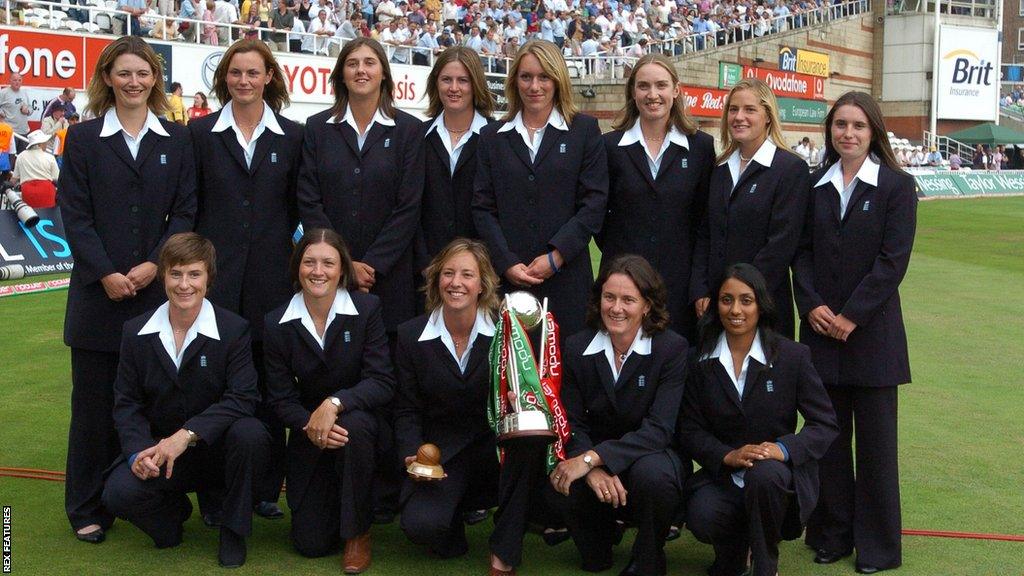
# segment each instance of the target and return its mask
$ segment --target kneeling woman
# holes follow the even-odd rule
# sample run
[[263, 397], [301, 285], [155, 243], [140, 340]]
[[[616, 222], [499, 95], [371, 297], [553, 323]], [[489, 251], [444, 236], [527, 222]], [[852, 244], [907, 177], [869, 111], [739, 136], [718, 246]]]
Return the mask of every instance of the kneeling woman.
[[299, 553], [312, 557], [327, 555], [345, 540], [343, 567], [347, 574], [363, 572], [370, 564], [370, 526], [373, 518], [371, 494], [377, 427], [374, 411], [389, 402], [393, 396], [394, 380], [378, 297], [358, 292], [351, 257], [340, 236], [330, 229], [309, 229], [295, 248], [290, 265], [292, 282], [297, 292], [288, 303], [266, 315], [264, 349], [268, 388], [268, 402], [291, 433], [288, 446], [287, 499], [292, 512], [292, 541]]
[[634, 255], [621, 255], [605, 265], [593, 286], [587, 310], [587, 323], [592, 327], [567, 339], [562, 394], [573, 434], [566, 451], [572, 457], [560, 463], [550, 477], [556, 490], [570, 497], [569, 529], [582, 557], [584, 571], [603, 571], [612, 565], [612, 547], [617, 540], [616, 519], [621, 516], [632, 519], [638, 530], [630, 561], [623, 574], [665, 574], [664, 541], [681, 500], [682, 485], [687, 469], [671, 447], [686, 375], [687, 340], [668, 328], [665, 283], [644, 258]]
[[499, 468], [495, 455], [495, 436], [488, 423], [486, 411], [490, 380], [488, 353], [495, 329], [492, 317], [498, 306], [496, 291], [499, 281], [482, 242], [457, 238], [441, 249], [426, 270], [426, 301], [429, 312], [399, 326], [396, 359], [399, 393], [396, 403], [395, 431], [399, 452], [407, 466], [414, 461], [419, 447], [424, 443], [432, 443], [439, 448], [446, 477], [438, 480], [407, 480], [401, 495], [403, 506], [401, 528], [414, 543], [426, 545], [442, 559], [462, 555], [468, 550], [462, 512], [493, 507], [496, 500]]
[[[744, 573], [749, 549], [755, 576], [774, 576], [777, 572], [779, 540], [798, 538], [818, 498], [818, 462], [839, 431], [832, 406], [812, 363], [808, 347], [783, 338], [775, 331], [776, 311], [762, 274], [750, 264], [736, 264], [726, 268], [723, 282], [712, 292], [716, 298], [700, 320], [699, 361], [686, 385], [679, 426], [679, 443], [687, 457], [693, 457], [703, 468], [688, 481], [688, 526], [698, 540], [715, 545], [715, 561], [708, 573], [712, 576], [732, 576]], [[796, 432], [798, 411], [806, 423]]]
[[201, 489], [225, 488], [218, 560], [223, 567], [239, 567], [246, 559], [245, 537], [251, 533], [253, 485], [256, 473], [266, 465], [271, 438], [262, 423], [253, 416], [259, 397], [256, 372], [251, 357], [249, 324], [242, 318], [209, 302], [205, 296], [216, 274], [216, 258], [213, 243], [193, 232], [171, 235], [161, 250], [157, 277], [162, 279], [168, 301], [155, 310], [124, 323], [117, 379], [114, 384], [114, 419], [121, 442], [123, 458], [108, 477], [102, 498], [104, 506], [118, 517], [125, 518], [150, 536], [158, 548], [177, 546], [182, 540], [182, 525], [193, 509], [186, 492]]

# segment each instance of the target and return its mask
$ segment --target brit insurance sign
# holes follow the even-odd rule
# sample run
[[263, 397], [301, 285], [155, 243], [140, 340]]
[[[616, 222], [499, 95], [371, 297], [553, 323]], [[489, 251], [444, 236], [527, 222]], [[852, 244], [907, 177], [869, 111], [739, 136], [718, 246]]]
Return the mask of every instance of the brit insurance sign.
[[999, 83], [999, 43], [998, 30], [987, 28], [974, 28], [951, 26], [942, 26], [940, 36], [937, 117], [945, 119], [995, 121], [998, 113]]

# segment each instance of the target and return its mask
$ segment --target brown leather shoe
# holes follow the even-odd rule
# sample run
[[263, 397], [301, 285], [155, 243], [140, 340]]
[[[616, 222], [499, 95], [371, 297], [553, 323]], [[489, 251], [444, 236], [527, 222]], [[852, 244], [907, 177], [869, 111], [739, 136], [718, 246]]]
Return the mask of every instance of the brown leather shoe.
[[371, 540], [370, 531], [364, 534], [348, 540], [345, 545], [343, 557], [343, 572], [346, 574], [359, 574], [363, 572], [370, 566], [371, 560]]

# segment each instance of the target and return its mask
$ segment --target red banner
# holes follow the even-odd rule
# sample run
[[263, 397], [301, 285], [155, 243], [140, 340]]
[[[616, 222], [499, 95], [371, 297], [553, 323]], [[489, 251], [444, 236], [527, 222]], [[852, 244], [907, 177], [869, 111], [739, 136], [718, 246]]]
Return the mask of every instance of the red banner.
[[725, 98], [729, 91], [714, 88], [694, 87], [684, 86], [683, 91], [686, 102], [686, 106], [689, 112], [692, 116], [708, 118], [721, 118], [723, 113]]
[[757, 78], [765, 82], [777, 96], [784, 96], [805, 99], [824, 100], [824, 78], [800, 73], [743, 66], [743, 78]]
[[65, 88], [70, 86], [80, 91], [86, 88], [99, 54], [112, 41], [109, 39], [29, 30], [17, 28], [2, 28], [0, 32], [0, 84], [8, 84], [11, 72], [22, 73], [25, 87]]
[[547, 312], [546, 319], [545, 342], [541, 343], [544, 348], [541, 353], [542, 359], [540, 370], [540, 379], [541, 387], [548, 405], [553, 426], [557, 436], [554, 446], [555, 454], [559, 460], [565, 460], [565, 452], [564, 447], [570, 437], [570, 429], [567, 415], [560, 401], [561, 375], [561, 368], [559, 342], [559, 328], [551, 312]]

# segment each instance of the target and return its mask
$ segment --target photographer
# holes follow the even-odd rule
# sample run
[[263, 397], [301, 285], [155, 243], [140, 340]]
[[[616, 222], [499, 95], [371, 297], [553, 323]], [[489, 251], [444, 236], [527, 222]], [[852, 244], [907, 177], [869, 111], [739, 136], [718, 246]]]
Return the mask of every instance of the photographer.
[[21, 184], [22, 198], [27, 205], [36, 208], [51, 208], [55, 206], [56, 200], [56, 189], [55, 184], [59, 175], [59, 169], [55, 157], [49, 152], [45, 148], [52, 138], [41, 130], [35, 130], [28, 135], [27, 149], [20, 155], [11, 177], [12, 184]]

